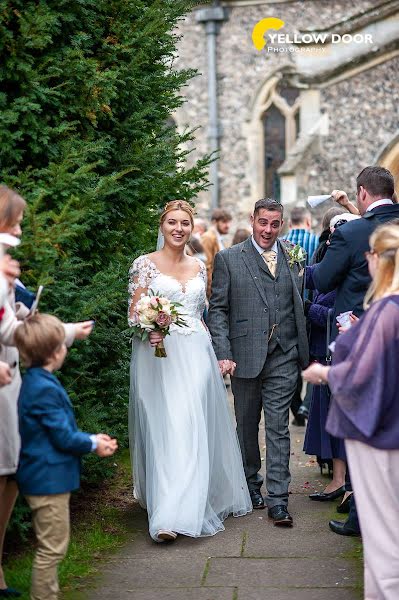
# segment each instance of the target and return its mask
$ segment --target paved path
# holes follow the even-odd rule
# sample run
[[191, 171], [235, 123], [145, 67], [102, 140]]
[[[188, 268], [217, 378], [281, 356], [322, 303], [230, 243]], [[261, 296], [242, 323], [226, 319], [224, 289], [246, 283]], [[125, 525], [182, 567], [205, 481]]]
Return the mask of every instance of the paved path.
[[328, 531], [328, 519], [334, 517], [334, 505], [311, 502], [307, 497], [312, 490], [323, 488], [327, 480], [321, 476], [317, 465], [302, 453], [304, 428], [292, 427], [292, 471], [293, 477], [289, 507], [294, 519], [294, 528], [281, 530], [268, 520], [266, 511], [255, 511], [250, 515], [239, 518], [228, 518], [225, 523], [226, 530], [210, 538], [193, 539], [180, 537], [172, 544], [156, 544], [149, 539], [145, 511], [135, 505], [128, 515], [129, 528], [132, 532], [130, 540], [118, 555], [112, 556], [104, 566], [96, 589], [78, 596], [84, 600], [234, 600], [359, 600], [359, 591], [356, 587], [361, 576], [353, 559], [344, 556], [354, 550], [355, 541], [351, 538], [345, 538]]

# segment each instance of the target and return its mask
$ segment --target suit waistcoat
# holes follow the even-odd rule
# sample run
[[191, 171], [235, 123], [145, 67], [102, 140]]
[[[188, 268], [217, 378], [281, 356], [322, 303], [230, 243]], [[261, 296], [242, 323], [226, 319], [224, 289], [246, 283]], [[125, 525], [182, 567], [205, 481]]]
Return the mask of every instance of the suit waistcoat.
[[298, 335], [294, 311], [293, 288], [292, 279], [287, 262], [280, 247], [278, 254], [276, 274], [274, 278], [269, 271], [262, 257], [261, 257], [257, 251], [258, 261], [262, 284], [265, 291], [269, 312], [269, 336], [272, 331], [273, 325], [276, 325], [268, 346], [268, 353], [273, 352], [278, 344], [285, 353], [298, 343]]

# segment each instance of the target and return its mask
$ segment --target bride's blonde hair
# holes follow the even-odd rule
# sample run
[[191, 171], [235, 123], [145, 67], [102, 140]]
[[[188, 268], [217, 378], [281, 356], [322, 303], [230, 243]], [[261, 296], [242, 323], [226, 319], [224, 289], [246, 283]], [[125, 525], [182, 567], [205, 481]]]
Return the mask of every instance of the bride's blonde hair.
[[187, 213], [189, 217], [190, 221], [192, 227], [194, 227], [194, 211], [191, 205], [187, 201], [181, 200], [174, 200], [167, 203], [164, 208], [160, 218], [160, 225], [162, 225], [168, 213], [174, 210], [181, 210]]
[[378, 255], [379, 259], [376, 273], [372, 282], [366, 294], [364, 302], [365, 309], [372, 303], [385, 296], [399, 292], [399, 220], [395, 221], [378, 227], [370, 237], [370, 247], [372, 252]]

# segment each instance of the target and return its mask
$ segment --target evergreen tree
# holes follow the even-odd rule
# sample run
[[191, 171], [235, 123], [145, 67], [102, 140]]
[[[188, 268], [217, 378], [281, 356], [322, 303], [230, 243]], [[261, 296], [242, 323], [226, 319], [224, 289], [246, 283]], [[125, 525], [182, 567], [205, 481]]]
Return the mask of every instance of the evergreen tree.
[[[172, 68], [176, 46], [175, 26], [189, 8], [189, 2], [179, 0], [0, 0], [0, 137], [0, 170], [2, 182], [17, 190], [29, 203], [23, 227], [23, 240], [19, 252], [24, 283], [34, 289], [40, 283], [46, 285], [40, 308], [55, 313], [65, 321], [96, 319], [96, 326], [88, 341], [78, 343], [72, 348], [62, 373], [62, 379], [73, 401], [81, 428], [91, 432], [102, 430], [118, 436], [123, 445], [127, 438], [128, 370], [130, 351], [126, 329], [128, 268], [134, 257], [154, 248], [160, 207], [173, 198], [191, 199], [206, 186], [207, 157], [190, 169], [184, 168], [185, 152], [180, 149], [191, 133], [180, 136], [167, 123], [171, 114], [182, 102], [180, 91], [193, 75], [190, 71], [178, 72]], [[104, 467], [90, 457], [90, 479], [104, 475]]]

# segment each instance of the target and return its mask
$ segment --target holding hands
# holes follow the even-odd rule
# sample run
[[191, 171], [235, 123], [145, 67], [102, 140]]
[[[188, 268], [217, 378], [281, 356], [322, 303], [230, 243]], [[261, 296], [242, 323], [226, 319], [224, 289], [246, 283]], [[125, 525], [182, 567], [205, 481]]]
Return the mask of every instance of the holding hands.
[[223, 359], [225, 360], [219, 360], [218, 362], [220, 371], [222, 376], [226, 374], [234, 375], [234, 371], [235, 371], [237, 365], [234, 361], [227, 359]]

